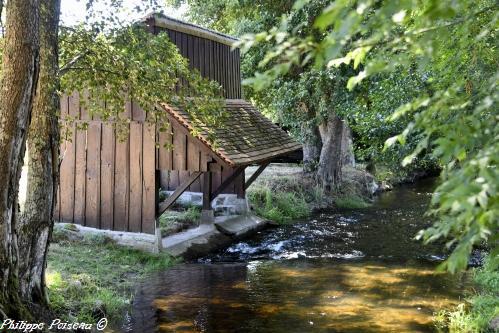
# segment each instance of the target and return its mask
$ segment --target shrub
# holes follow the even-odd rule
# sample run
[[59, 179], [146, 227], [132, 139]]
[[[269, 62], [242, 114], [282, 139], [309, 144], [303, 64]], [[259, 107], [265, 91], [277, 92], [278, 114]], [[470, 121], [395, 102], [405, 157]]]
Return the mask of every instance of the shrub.
[[248, 191], [248, 196], [250, 201], [254, 207], [257, 214], [263, 217], [278, 223], [286, 223], [294, 219], [302, 218], [307, 216], [311, 213], [311, 209], [304, 197], [303, 193], [289, 192], [273, 192], [267, 187], [259, 186]]
[[490, 332], [489, 325], [490, 321], [499, 315], [499, 271], [493, 267], [492, 260], [489, 258], [483, 267], [474, 270], [473, 275], [474, 282], [478, 288], [478, 292], [467, 300], [467, 303], [462, 303], [455, 309], [451, 311], [441, 311], [435, 317], [437, 327], [446, 329], [451, 333], [459, 333]]

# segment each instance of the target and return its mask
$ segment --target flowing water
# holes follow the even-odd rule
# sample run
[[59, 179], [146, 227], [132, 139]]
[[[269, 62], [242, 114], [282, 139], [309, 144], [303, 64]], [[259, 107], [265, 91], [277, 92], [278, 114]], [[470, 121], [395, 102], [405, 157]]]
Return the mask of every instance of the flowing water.
[[137, 332], [430, 332], [435, 331], [431, 316], [438, 310], [455, 306], [461, 298], [466, 285], [466, 278], [435, 272], [435, 266], [443, 259], [442, 245], [424, 246], [413, 238], [417, 231], [431, 223], [424, 215], [431, 195], [432, 181], [425, 181], [415, 185], [405, 186], [381, 195], [370, 208], [365, 209], [324, 212], [304, 221], [265, 230], [220, 252], [193, 263], [182, 264], [155, 276], [144, 283], [137, 294], [131, 316], [123, 330]]

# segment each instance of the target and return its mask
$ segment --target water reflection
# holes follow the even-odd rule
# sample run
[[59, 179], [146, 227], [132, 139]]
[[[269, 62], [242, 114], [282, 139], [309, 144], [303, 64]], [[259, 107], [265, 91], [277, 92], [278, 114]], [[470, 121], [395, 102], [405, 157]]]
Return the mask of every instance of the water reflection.
[[323, 213], [307, 221], [264, 231], [252, 238], [204, 259], [199, 263], [181, 265], [151, 278], [140, 290], [135, 301], [131, 319], [125, 330], [139, 332], [386, 332], [433, 332], [432, 314], [440, 309], [452, 307], [458, 303], [466, 282], [466, 277], [435, 273], [435, 264], [445, 256], [440, 245], [424, 246], [413, 239], [415, 232], [432, 222], [423, 215], [428, 203], [431, 183], [418, 186], [409, 186], [381, 196], [374, 206], [364, 210]]
[[333, 262], [329, 260], [287, 260], [283, 261], [255, 261], [248, 264], [191, 264], [183, 265], [157, 276], [145, 286], [136, 301], [132, 327], [139, 327], [142, 332], [210, 332], [390, 332], [425, 332], [433, 330], [431, 319], [433, 313], [439, 309], [456, 305], [463, 282], [460, 277], [435, 273], [432, 267], [423, 265], [411, 266], [365, 262]]

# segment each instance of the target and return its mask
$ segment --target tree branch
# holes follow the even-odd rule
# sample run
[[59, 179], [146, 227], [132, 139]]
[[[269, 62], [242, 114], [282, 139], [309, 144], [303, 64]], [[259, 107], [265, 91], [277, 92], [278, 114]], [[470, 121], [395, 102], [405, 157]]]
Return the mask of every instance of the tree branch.
[[90, 52], [88, 50], [84, 52], [77, 55], [72, 59], [61, 67], [59, 70], [59, 75], [62, 76], [68, 71], [72, 68], [72, 66], [76, 64], [79, 61]]

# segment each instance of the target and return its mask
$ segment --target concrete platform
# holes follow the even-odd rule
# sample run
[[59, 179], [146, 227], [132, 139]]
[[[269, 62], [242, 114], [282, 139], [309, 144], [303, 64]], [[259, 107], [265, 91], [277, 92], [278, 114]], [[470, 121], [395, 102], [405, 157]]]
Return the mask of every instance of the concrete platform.
[[248, 215], [224, 216], [215, 217], [215, 224], [202, 224], [198, 227], [194, 228], [166, 237], [162, 239], [162, 250], [174, 256], [181, 256], [185, 258], [193, 258], [201, 256], [228, 245], [238, 239], [239, 239], [265, 227], [269, 222], [253, 215], [247, 214]]
[[248, 215], [230, 216], [221, 216], [216, 218], [215, 223], [216, 228], [221, 232], [229, 236], [238, 237], [236, 238], [242, 237], [252, 232], [260, 230], [268, 224], [269, 222], [254, 215]]
[[194, 228], [166, 237], [162, 239], [162, 244], [163, 250], [170, 254], [174, 256], [181, 256], [185, 254], [192, 246], [199, 245], [205, 245], [209, 243], [211, 238], [215, 236], [221, 236], [221, 233], [217, 230], [213, 224], [202, 224], [198, 227]]

